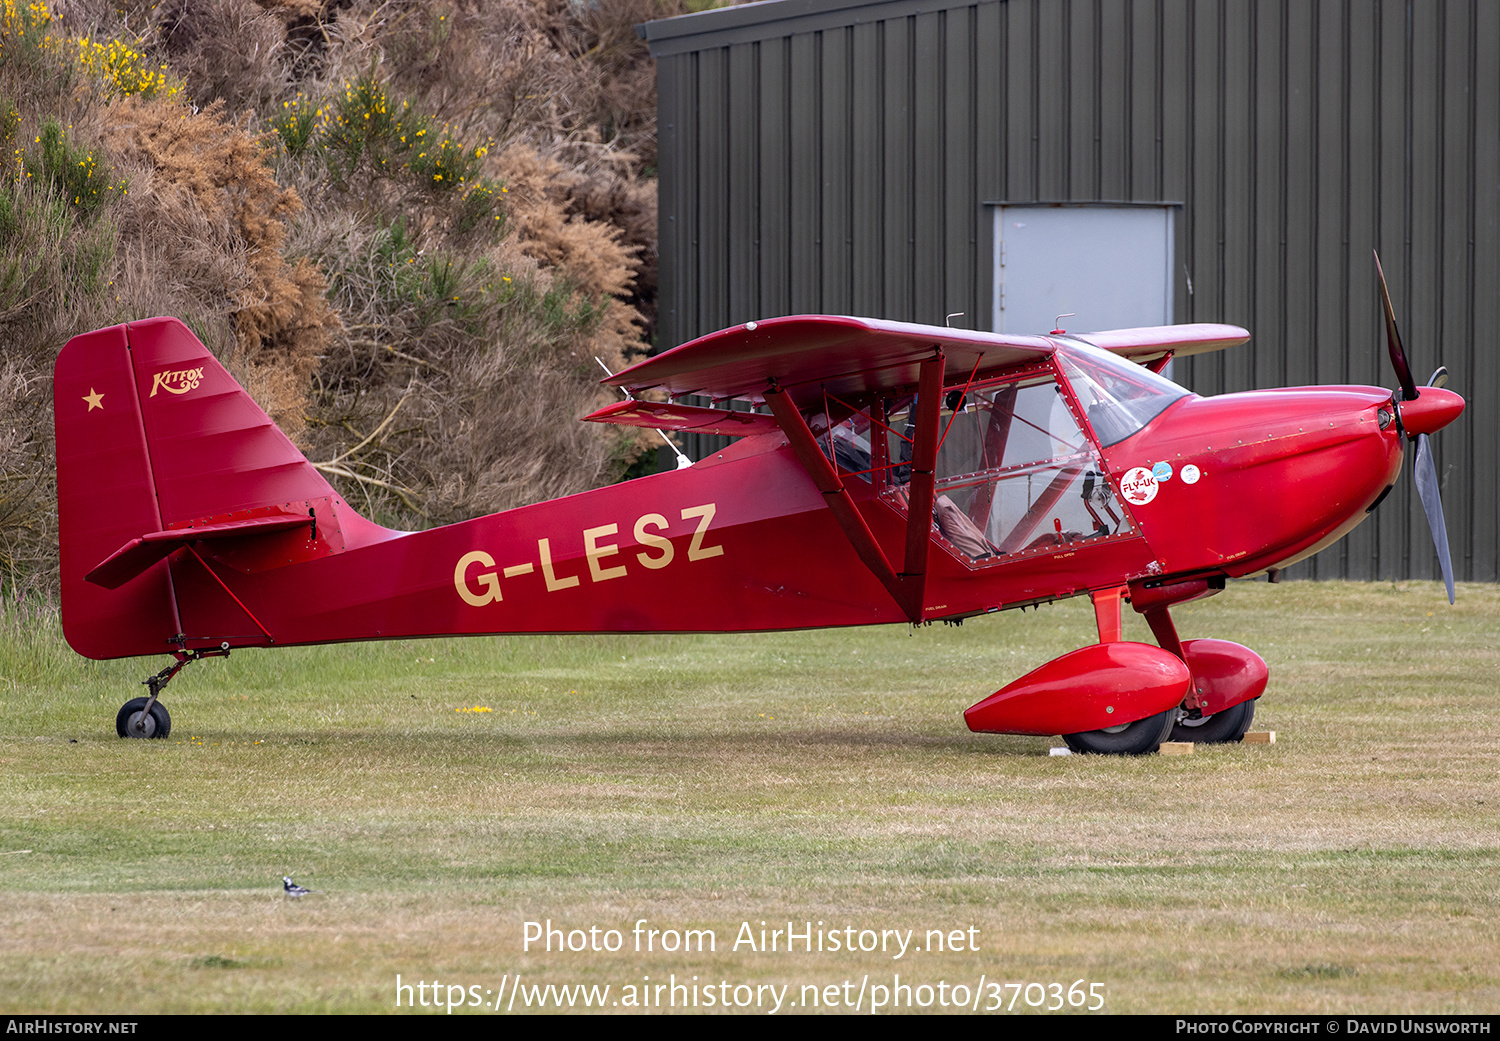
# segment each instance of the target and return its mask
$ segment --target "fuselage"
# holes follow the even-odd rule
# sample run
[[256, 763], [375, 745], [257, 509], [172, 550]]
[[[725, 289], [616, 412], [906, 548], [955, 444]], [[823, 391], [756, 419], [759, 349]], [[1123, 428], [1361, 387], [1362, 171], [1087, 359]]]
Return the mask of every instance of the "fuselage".
[[[462, 634], [771, 630], [957, 618], [1159, 579], [1245, 576], [1300, 560], [1353, 528], [1398, 476], [1404, 433], [1435, 430], [1463, 408], [1458, 396], [1429, 388], [1398, 410], [1380, 387], [1327, 387], [1196, 397], [1139, 366], [1079, 340], [1031, 338], [1009, 363], [981, 379], [950, 373], [937, 382], [851, 392], [800, 412], [801, 442], [762, 415], [757, 431], [690, 467], [428, 531], [397, 533], [363, 519], [337, 494], [180, 322], [155, 319], [76, 337], [60, 356], [55, 376], [64, 630], [75, 650], [95, 658], [211, 649]], [[162, 374], [195, 373], [192, 386], [168, 384]], [[894, 563], [878, 578], [869, 562], [882, 556]], [[835, 491], [854, 511], [831, 509]], [[921, 410], [928, 434], [912, 436]], [[932, 512], [909, 523], [911, 507]]]
[[[335, 501], [319, 537], [346, 539], [345, 551], [263, 570], [244, 570], [247, 561], [220, 559], [218, 570], [279, 644], [443, 634], [762, 630], [898, 622], [906, 616], [855, 554], [784, 438], [774, 434], [746, 438], [688, 468], [428, 531], [400, 535], [373, 528]], [[1401, 462], [1401, 433], [1379, 413], [1390, 408], [1390, 394], [1376, 387], [1335, 387], [1182, 398], [1130, 437], [1098, 450], [1123, 523], [1117, 535], [1065, 538], [975, 563], [933, 530], [923, 610], [928, 619], [959, 617], [1071, 596], [1145, 577], [1213, 574], [1236, 577], [1287, 565], [1348, 532], [1396, 478]], [[198, 563], [179, 559], [171, 566], [183, 617], [198, 620], [188, 646], [264, 642]], [[874, 484], [851, 480], [855, 500], [876, 538], [896, 556], [905, 533], [905, 516]], [[1153, 488], [1119, 491], [1127, 473], [1154, 470]]]

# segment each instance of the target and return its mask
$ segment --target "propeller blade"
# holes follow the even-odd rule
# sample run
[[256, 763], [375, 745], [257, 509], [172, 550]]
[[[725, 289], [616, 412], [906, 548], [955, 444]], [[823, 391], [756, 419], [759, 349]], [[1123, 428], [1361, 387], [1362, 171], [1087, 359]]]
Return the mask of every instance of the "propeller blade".
[[1416, 386], [1412, 377], [1398, 330], [1389, 292], [1377, 252], [1375, 258], [1385, 319], [1389, 354], [1394, 369], [1401, 386], [1404, 400], [1414, 400], [1418, 395]]
[[[1443, 576], [1450, 605], [1455, 601], [1450, 552], [1442, 509], [1438, 479], [1428, 436], [1420, 433], [1417, 438], [1417, 451], [1414, 462], [1414, 474], [1419, 498], [1424, 508]], [[1389, 355], [1402, 389], [1403, 399], [1412, 402], [1418, 398], [1418, 392], [1412, 377], [1398, 329], [1388, 288], [1379, 257], [1374, 253], [1385, 320]], [[1441, 365], [1433, 374], [1428, 386], [1440, 387], [1447, 382], [1448, 372]]]
[[1418, 495], [1425, 511], [1438, 557], [1450, 604], [1454, 603], [1455, 595], [1450, 554], [1440, 496], [1438, 479], [1427, 434], [1417, 436], [1417, 453], [1415, 458], [1414, 471]]

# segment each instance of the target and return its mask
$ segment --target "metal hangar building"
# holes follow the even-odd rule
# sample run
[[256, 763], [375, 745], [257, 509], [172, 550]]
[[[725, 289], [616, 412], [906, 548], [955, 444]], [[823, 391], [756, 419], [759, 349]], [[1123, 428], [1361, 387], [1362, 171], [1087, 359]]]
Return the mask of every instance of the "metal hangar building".
[[[1371, 252], [1379, 249], [1418, 381], [1442, 362], [1468, 403], [1467, 415], [1435, 441], [1457, 578], [1500, 580], [1500, 154], [1500, 3], [1475, 0], [774, 0], [647, 23], [641, 30], [659, 67], [660, 347], [747, 320], [796, 313], [841, 313], [938, 324], [1021, 332], [1046, 331], [1059, 313], [1072, 331], [1179, 322], [1230, 322], [1252, 330], [1249, 346], [1175, 363], [1173, 378], [1201, 394], [1318, 383], [1391, 384]], [[1437, 565], [1411, 480], [1402, 480], [1373, 517], [1340, 543], [1290, 571], [1301, 577], [1436, 578]]]

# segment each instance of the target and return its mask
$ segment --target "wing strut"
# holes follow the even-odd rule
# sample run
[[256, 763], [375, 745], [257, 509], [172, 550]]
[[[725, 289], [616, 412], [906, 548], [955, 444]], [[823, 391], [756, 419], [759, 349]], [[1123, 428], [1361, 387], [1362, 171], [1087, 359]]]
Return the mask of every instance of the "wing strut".
[[911, 407], [917, 416], [911, 468], [905, 559], [904, 584], [916, 588], [908, 613], [920, 616], [930, 544], [930, 531], [935, 495], [935, 471], [944, 371], [944, 357], [940, 350], [921, 364], [918, 397]]
[[911, 468], [904, 571], [898, 575], [850, 496], [836, 467], [825, 455], [800, 411], [779, 386], [772, 385], [764, 397], [800, 462], [819, 490], [855, 552], [887, 590], [912, 623], [922, 620], [935, 484], [935, 472], [944, 365], [942, 351], [921, 363], [916, 411], [916, 427]]

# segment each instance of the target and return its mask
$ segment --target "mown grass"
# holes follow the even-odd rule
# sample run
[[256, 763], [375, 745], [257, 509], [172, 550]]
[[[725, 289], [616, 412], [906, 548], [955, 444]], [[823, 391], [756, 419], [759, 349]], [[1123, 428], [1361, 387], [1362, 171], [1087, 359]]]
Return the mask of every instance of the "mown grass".
[[[1279, 731], [1276, 745], [1203, 748], [1184, 758], [1049, 758], [1052, 740], [969, 735], [958, 713], [1009, 679], [1089, 639], [1090, 615], [1083, 601], [915, 632], [901, 628], [726, 636], [504, 638], [250, 652], [194, 665], [167, 690], [175, 727], [168, 742], [126, 742], [113, 736], [113, 713], [157, 662], [87, 663], [63, 647], [49, 611], [9, 609], [0, 638], [0, 1007], [5, 1011], [393, 1011], [396, 978], [496, 987], [507, 972], [535, 982], [641, 984], [642, 977], [788, 983], [891, 982], [1100, 982], [1111, 1012], [1492, 1012], [1500, 1003], [1500, 767], [1500, 589], [1466, 585], [1451, 609], [1431, 584], [1246, 584], [1178, 612], [1183, 633], [1236, 639], [1262, 652], [1273, 673], [1255, 725]], [[787, 920], [889, 930], [976, 929], [981, 950], [907, 955], [730, 951], [742, 921], [783, 928]], [[557, 926], [622, 930], [628, 948], [619, 954], [522, 951], [523, 922], [551, 919]], [[713, 928], [716, 954], [632, 952], [630, 928], [642, 917], [656, 928]], [[297, 902], [280, 895], [282, 873], [321, 892]]]

